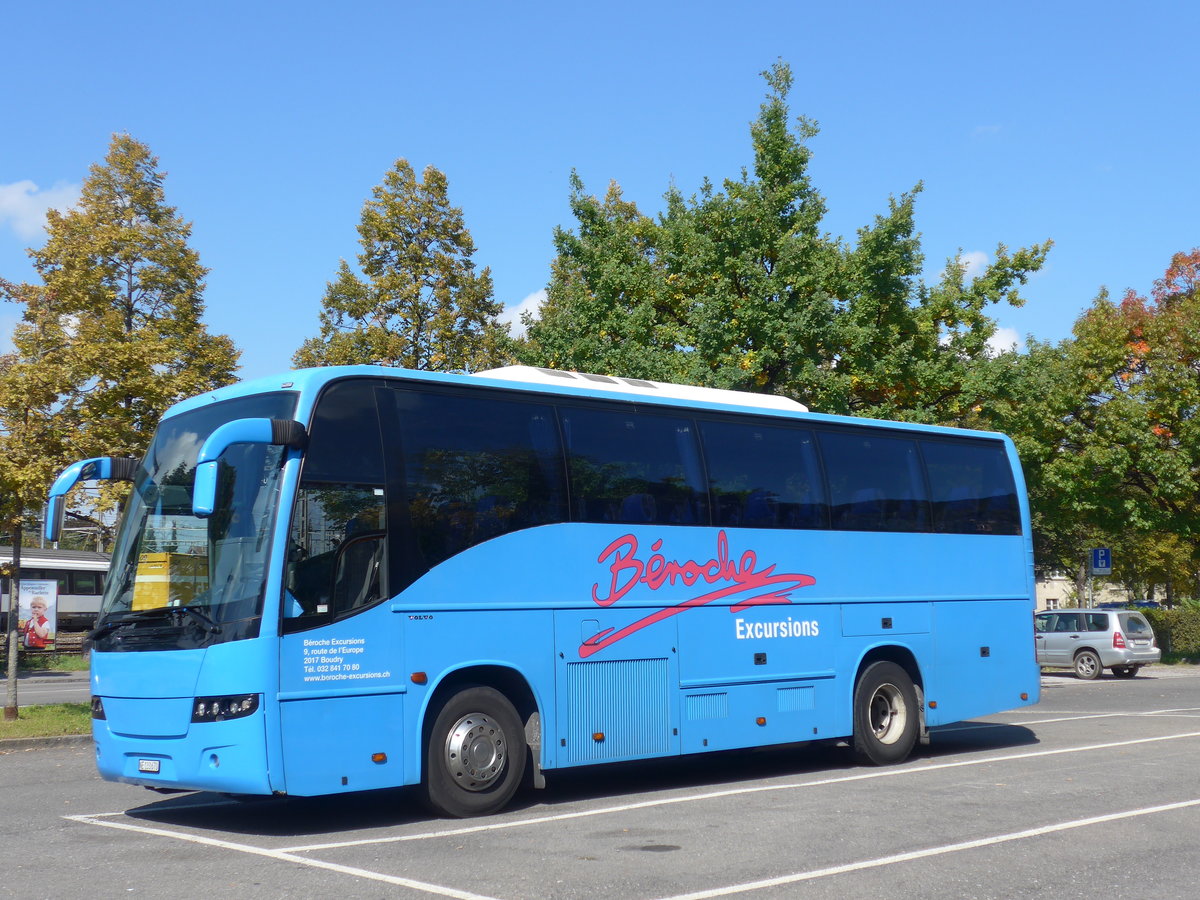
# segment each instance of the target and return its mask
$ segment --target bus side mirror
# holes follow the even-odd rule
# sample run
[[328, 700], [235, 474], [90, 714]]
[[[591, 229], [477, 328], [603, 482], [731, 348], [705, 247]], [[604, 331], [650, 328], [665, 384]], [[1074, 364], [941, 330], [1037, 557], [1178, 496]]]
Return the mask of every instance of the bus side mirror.
[[65, 515], [65, 497], [61, 496], [49, 496], [47, 504], [44, 522], [44, 533], [46, 540], [54, 543], [60, 539]]
[[204, 442], [197, 457], [192, 507], [193, 516], [203, 518], [212, 514], [216, 505], [216, 497], [218, 462], [222, 453], [232, 445], [241, 443], [275, 445], [282, 445], [291, 449], [302, 449], [307, 443], [307, 433], [303, 425], [293, 420], [257, 418], [248, 418], [230, 421], [215, 429]]
[[48, 499], [44, 527], [45, 540], [56, 542], [60, 539], [65, 512], [65, 494], [81, 481], [133, 481], [139, 462], [136, 458], [102, 457], [84, 460], [74, 463], [61, 473], [51, 487]]

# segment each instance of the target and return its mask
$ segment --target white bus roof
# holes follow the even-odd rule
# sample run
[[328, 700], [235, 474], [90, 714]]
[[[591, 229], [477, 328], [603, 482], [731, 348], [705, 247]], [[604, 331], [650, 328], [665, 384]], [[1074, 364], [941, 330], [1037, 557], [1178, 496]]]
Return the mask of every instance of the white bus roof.
[[561, 386], [566, 384], [593, 389], [637, 395], [744, 406], [794, 412], [808, 412], [808, 407], [789, 398], [775, 395], [658, 382], [641, 379], [619, 377], [527, 366], [513, 365], [473, 373], [478, 377]]

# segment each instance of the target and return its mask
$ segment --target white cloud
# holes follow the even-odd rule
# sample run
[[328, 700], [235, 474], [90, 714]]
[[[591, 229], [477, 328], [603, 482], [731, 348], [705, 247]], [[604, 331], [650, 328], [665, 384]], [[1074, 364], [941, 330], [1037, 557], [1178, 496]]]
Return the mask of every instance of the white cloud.
[[987, 253], [982, 251], [970, 251], [959, 256], [959, 263], [963, 270], [965, 278], [975, 278], [982, 274], [986, 269], [989, 263], [989, 257]]
[[40, 238], [44, 232], [46, 211], [51, 208], [63, 210], [70, 208], [77, 202], [80, 192], [79, 186], [60, 181], [49, 189], [41, 190], [32, 180], [24, 180], [9, 184], [0, 184], [0, 225], [7, 225], [23, 240]]
[[1020, 352], [1024, 343], [1015, 329], [1003, 327], [999, 327], [988, 341], [987, 345], [990, 355], [994, 357], [1006, 352]]
[[515, 337], [522, 337], [526, 331], [520, 316], [527, 311], [537, 318], [540, 307], [547, 297], [547, 292], [543, 289], [527, 296], [515, 305], [506, 306], [498, 318], [500, 322], [511, 324], [510, 333]]

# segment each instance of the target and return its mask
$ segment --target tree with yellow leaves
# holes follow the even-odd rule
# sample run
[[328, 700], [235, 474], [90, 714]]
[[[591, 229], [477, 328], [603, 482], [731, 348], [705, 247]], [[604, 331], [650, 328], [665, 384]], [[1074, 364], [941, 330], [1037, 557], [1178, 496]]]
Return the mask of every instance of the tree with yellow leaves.
[[[41, 283], [24, 285], [0, 279], [0, 297], [22, 306], [22, 317], [13, 334], [14, 351], [0, 362], [0, 490], [3, 494], [3, 523], [19, 542], [22, 525], [31, 510], [40, 509], [54, 473], [72, 460], [94, 456], [142, 456], [163, 411], [180, 399], [232, 382], [239, 354], [229, 336], [210, 334], [203, 322], [205, 269], [188, 243], [192, 228], [165, 199], [163, 172], [147, 146], [126, 135], [114, 135], [103, 163], [92, 165], [75, 209], [47, 212], [47, 243], [28, 252]], [[111, 487], [97, 500], [95, 514], [114, 508], [124, 496]]]

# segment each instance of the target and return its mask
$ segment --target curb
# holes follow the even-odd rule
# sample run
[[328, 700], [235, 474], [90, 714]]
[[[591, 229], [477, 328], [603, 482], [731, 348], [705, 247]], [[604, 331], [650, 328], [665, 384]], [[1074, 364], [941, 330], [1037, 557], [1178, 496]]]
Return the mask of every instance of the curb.
[[81, 746], [92, 743], [92, 734], [79, 734], [77, 735], [67, 735], [21, 738], [8, 738], [0, 739], [0, 755], [7, 751], [19, 750], [44, 749], [67, 746]]

